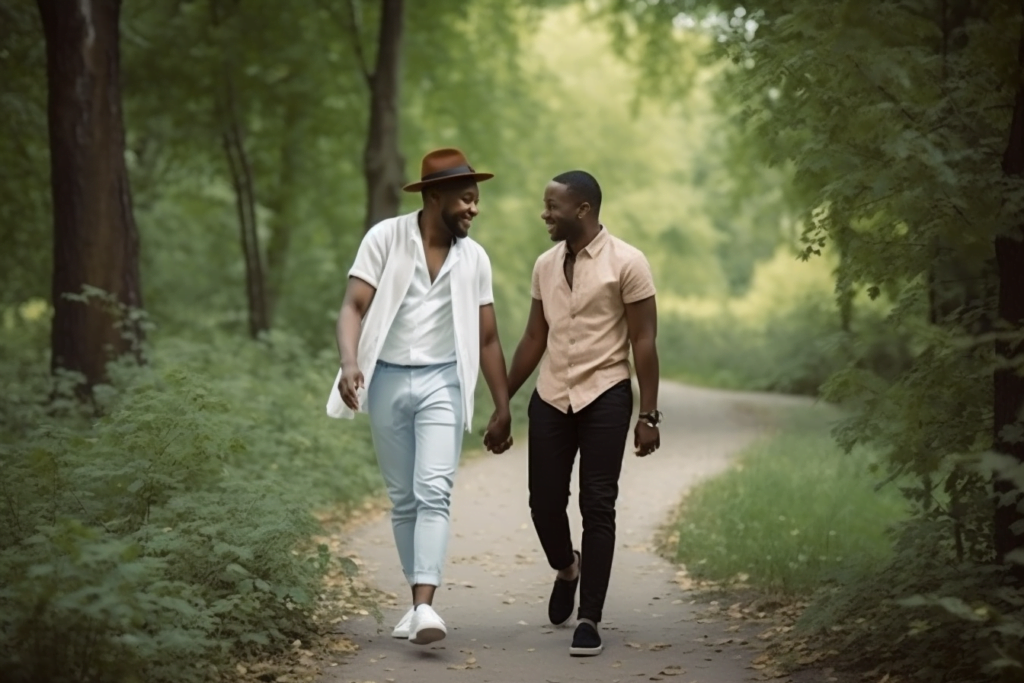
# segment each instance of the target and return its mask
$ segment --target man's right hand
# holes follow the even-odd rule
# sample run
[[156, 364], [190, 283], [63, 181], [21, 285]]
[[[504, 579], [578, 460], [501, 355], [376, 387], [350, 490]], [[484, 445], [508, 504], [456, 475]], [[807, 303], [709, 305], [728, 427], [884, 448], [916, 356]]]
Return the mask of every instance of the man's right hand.
[[345, 405], [354, 411], [359, 411], [359, 404], [357, 391], [364, 386], [364, 376], [355, 364], [351, 366], [342, 365], [342, 376], [338, 385], [338, 389]]

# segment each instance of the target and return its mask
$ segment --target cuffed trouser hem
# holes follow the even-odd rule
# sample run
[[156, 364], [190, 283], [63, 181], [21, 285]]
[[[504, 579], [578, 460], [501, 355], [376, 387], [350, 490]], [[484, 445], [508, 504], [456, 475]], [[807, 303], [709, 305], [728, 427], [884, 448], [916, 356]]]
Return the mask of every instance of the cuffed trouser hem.
[[410, 585], [426, 585], [441, 586], [441, 576], [437, 573], [420, 573], [412, 576], [413, 577], [406, 576], [407, 580], [409, 580]]

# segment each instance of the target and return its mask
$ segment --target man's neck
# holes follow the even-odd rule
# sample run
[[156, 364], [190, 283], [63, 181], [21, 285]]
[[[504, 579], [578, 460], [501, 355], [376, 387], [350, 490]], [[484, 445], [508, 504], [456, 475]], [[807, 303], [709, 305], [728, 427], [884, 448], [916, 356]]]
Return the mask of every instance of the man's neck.
[[418, 216], [418, 225], [423, 243], [426, 247], [434, 248], [451, 246], [454, 242], [454, 238], [439, 216], [432, 216], [421, 210]]
[[573, 254], [577, 254], [584, 249], [595, 239], [602, 229], [600, 223], [596, 223], [592, 225], [585, 226], [579, 235], [567, 241], [567, 247]]

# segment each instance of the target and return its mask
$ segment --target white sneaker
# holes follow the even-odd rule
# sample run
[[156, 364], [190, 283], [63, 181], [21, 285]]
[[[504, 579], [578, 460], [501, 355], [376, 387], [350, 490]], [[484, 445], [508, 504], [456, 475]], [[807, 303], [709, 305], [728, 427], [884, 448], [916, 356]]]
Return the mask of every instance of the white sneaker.
[[399, 621], [392, 631], [392, 638], [408, 639], [410, 634], [410, 625], [414, 611], [411, 607]]
[[432, 643], [444, 639], [446, 635], [446, 627], [444, 622], [431, 606], [426, 604], [420, 604], [414, 611], [411, 618], [409, 638], [410, 643], [421, 645]]

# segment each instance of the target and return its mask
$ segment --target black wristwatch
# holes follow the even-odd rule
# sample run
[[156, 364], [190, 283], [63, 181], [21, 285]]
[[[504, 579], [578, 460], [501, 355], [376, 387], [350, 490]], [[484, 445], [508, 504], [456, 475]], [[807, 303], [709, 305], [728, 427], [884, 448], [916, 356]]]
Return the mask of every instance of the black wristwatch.
[[656, 409], [652, 411], [639, 413], [638, 418], [650, 427], [657, 428], [662, 421], [663, 417], [663, 413]]

